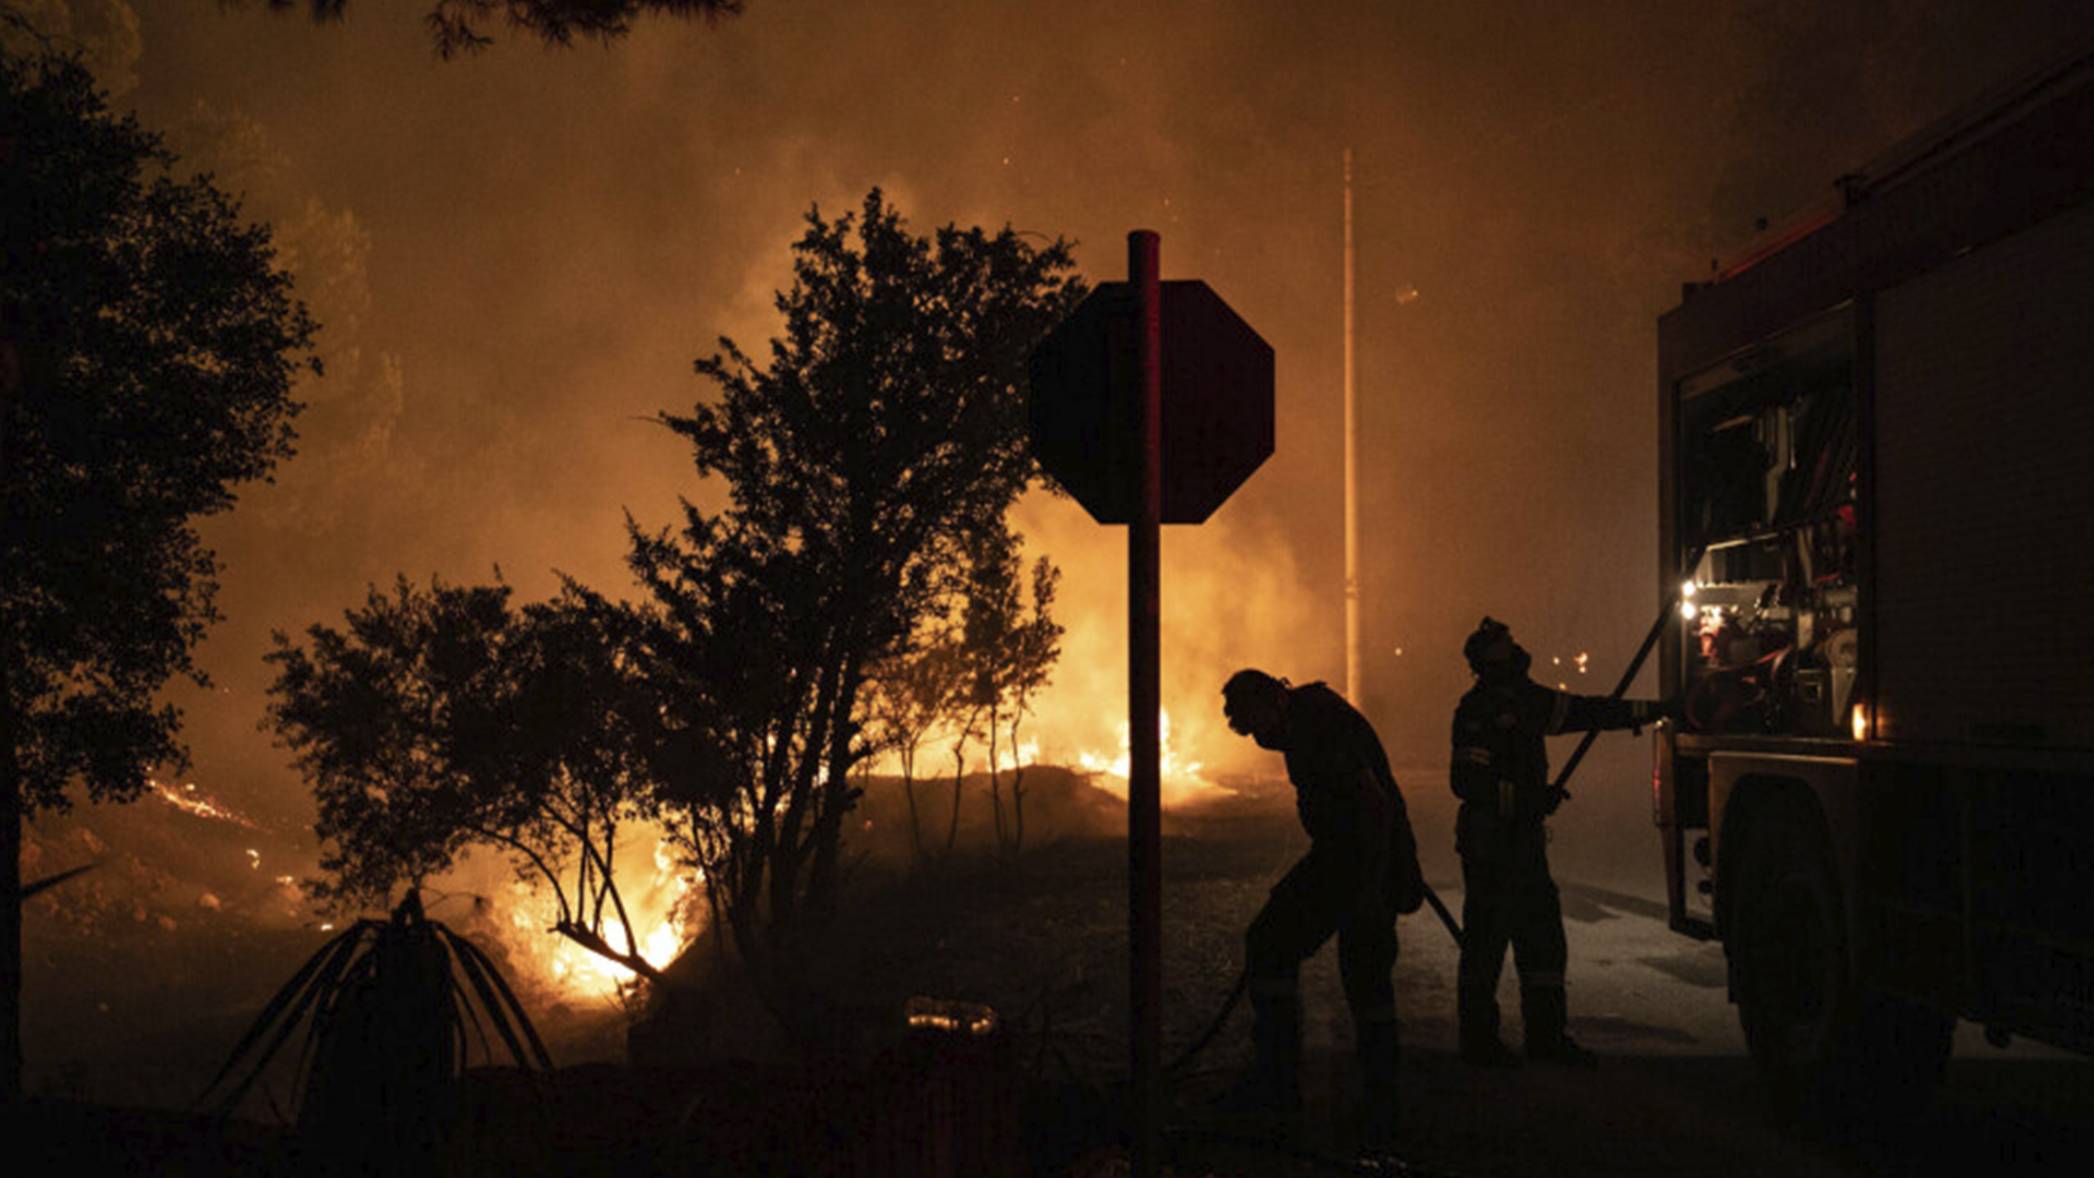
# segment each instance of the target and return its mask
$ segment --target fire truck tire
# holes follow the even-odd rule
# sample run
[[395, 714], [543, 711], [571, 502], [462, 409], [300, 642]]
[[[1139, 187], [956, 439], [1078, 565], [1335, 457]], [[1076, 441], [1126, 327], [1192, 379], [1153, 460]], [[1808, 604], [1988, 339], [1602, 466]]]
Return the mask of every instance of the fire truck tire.
[[1786, 1118], [1831, 1122], [1902, 1115], [1924, 1106], [1940, 1076], [1951, 1041], [1954, 1019], [1857, 984], [1850, 971], [1844, 910], [1825, 826], [1812, 803], [1794, 796], [1776, 796], [1756, 813], [1735, 869], [1735, 908], [1726, 944], [1744, 1036], [1778, 1113]]

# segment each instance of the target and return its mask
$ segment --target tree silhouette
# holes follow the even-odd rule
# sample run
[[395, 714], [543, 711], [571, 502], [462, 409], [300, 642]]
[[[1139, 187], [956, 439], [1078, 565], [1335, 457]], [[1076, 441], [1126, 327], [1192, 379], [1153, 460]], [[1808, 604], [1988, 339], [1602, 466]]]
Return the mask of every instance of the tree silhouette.
[[964, 637], [947, 647], [932, 652], [934, 657], [942, 656], [952, 661], [956, 681], [955, 690], [948, 695], [943, 731], [952, 760], [951, 805], [943, 852], [949, 859], [956, 849], [967, 767], [966, 753], [970, 744], [986, 735], [993, 737], [995, 729], [983, 727], [989, 717], [990, 698], [986, 693], [987, 685], [981, 676], [971, 673], [969, 654]]
[[[1028, 611], [1018, 537], [1001, 528], [977, 533], [970, 546], [960, 651], [969, 687], [968, 697], [987, 740], [987, 764], [994, 833], [1000, 854], [1013, 859], [1022, 848], [1024, 836], [1024, 769], [1019, 735], [1033, 696], [1049, 682], [1063, 628], [1052, 619], [1052, 606], [1060, 574], [1047, 557], [1038, 558], [1032, 568]], [[1009, 809], [1005, 804], [1000, 762], [1003, 751], [1010, 755]]]
[[312, 625], [300, 647], [280, 633], [267, 660], [277, 667], [267, 718], [314, 789], [319, 815], [315, 830], [322, 842], [322, 894], [334, 903], [386, 906], [397, 885], [419, 889], [428, 878], [450, 867], [485, 814], [452, 762], [458, 729], [473, 731], [484, 708], [453, 702], [494, 691], [495, 665], [512, 624], [506, 587], [464, 588], [434, 585], [427, 593], [401, 579], [389, 594], [373, 589], [363, 607], [346, 611], [344, 629]]
[[723, 892], [738, 944], [752, 962], [789, 941], [798, 922], [834, 911], [843, 819], [857, 799], [849, 772], [866, 754], [867, 684], [944, 611], [970, 535], [1003, 527], [1004, 512], [1037, 473], [1025, 440], [1022, 385], [1028, 351], [1083, 295], [1065, 241], [1035, 248], [1009, 228], [995, 234], [947, 225], [929, 238], [914, 236], [876, 188], [856, 214], [829, 220], [813, 209], [794, 252], [793, 284], [776, 297], [784, 328], [761, 365], [729, 340], [696, 367], [720, 389], [718, 399], [661, 420], [691, 443], [699, 473], [723, 479], [729, 504], [715, 515], [686, 503], [684, 526], [674, 534], [633, 529], [633, 562], [663, 621], [660, 677], [695, 683], [676, 697], [712, 708], [724, 773], [708, 777], [713, 810], [692, 849], [715, 889]]
[[81, 783], [96, 800], [129, 801], [141, 793], [154, 766], [183, 764], [178, 712], [154, 696], [177, 673], [204, 683], [190, 651], [215, 619], [217, 559], [196, 533], [196, 519], [230, 509], [240, 483], [263, 478], [291, 452], [292, 381], [316, 328], [274, 264], [268, 227], [243, 223], [232, 201], [205, 178], [175, 180], [158, 137], [108, 111], [86, 70], [73, 58], [0, 54], [0, 356], [0, 666], [5, 677], [0, 859], [0, 1099], [20, 1093], [20, 823], [41, 809], [64, 809], [69, 787]]
[[631, 614], [572, 584], [553, 600], [513, 610], [507, 586], [413, 586], [403, 579], [346, 614], [344, 629], [310, 626], [301, 646], [278, 634], [270, 718], [314, 788], [326, 894], [339, 903], [387, 906], [398, 889], [417, 890], [474, 844], [497, 848], [553, 892], [558, 911], [552, 931], [640, 975], [659, 979], [659, 971], [644, 958], [614, 870], [621, 835], [657, 815], [651, 747], [660, 741], [651, 692], [634, 675]]
[[[744, 0], [435, 0], [423, 19], [438, 53], [444, 58], [485, 48], [494, 39], [482, 31], [490, 21], [501, 20], [511, 28], [536, 36], [546, 45], [566, 47], [582, 36], [608, 42], [627, 35], [635, 18], [644, 14], [686, 19], [700, 16], [709, 21], [741, 13]], [[305, 6], [317, 23], [342, 19], [349, 0], [265, 0], [272, 11]]]
[[[1020, 382], [1030, 348], [1083, 294], [1063, 242], [1036, 249], [1014, 233], [943, 228], [932, 238], [913, 237], [875, 189], [858, 214], [827, 221], [815, 210], [795, 251], [794, 284], [777, 298], [786, 326], [762, 368], [731, 343], [696, 367], [722, 389], [718, 401], [660, 420], [691, 442], [699, 472], [725, 481], [729, 506], [711, 515], [686, 502], [683, 528], [655, 532], [627, 523], [641, 603], [617, 606], [571, 582], [556, 601], [511, 612], [506, 588], [398, 587], [348, 614], [346, 631], [313, 626], [303, 647], [280, 637], [272, 717], [316, 787], [328, 869], [339, 897], [374, 900], [444, 869], [466, 845], [496, 843], [557, 890], [561, 933], [644, 974], [613, 876], [616, 832], [643, 818], [658, 821], [688, 864], [703, 870], [711, 910], [790, 1029], [807, 993], [794, 963], [804, 922], [833, 913], [844, 818], [859, 796], [850, 776], [880, 738], [866, 739], [877, 677], [927, 667], [926, 706], [950, 709], [961, 688], [1003, 681], [959, 673], [959, 640], [919, 645], [959, 615], [976, 551], [1016, 554], [1003, 515], [1037, 473], [1024, 438]], [[1035, 585], [1036, 612], [1053, 591], [1044, 570]], [[614, 916], [629, 932], [622, 948], [605, 935]], [[953, 665], [916, 662], [929, 649]]]
[[918, 758], [931, 733], [944, 722], [963, 683], [956, 639], [950, 635], [951, 627], [942, 620], [938, 624], [921, 629], [909, 648], [892, 655], [871, 672], [872, 693], [868, 705], [873, 746], [881, 752], [893, 752], [900, 770], [909, 819], [913, 853], [919, 866], [932, 858], [924, 839], [916, 787]]

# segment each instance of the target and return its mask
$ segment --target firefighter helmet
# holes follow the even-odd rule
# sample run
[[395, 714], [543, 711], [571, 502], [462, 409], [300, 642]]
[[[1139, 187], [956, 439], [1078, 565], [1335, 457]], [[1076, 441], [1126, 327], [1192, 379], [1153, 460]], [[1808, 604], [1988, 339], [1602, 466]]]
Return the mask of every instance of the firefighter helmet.
[[1477, 628], [1466, 640], [1463, 647], [1463, 654], [1472, 670], [1479, 674], [1483, 673], [1488, 654], [1499, 640], [1509, 640], [1509, 626], [1486, 615]]

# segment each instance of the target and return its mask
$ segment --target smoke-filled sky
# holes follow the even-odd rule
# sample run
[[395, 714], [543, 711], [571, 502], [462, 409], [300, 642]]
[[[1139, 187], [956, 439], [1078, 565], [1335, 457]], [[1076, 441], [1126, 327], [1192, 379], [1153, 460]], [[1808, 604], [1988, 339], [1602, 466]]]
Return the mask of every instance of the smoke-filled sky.
[[[326, 378], [307, 384], [301, 455], [208, 532], [226, 559], [222, 623], [201, 654], [217, 688], [180, 691], [200, 779], [251, 811], [298, 823], [311, 805], [260, 720], [268, 631], [334, 620], [375, 580], [508, 578], [527, 598], [550, 591], [555, 568], [615, 593], [624, 587], [622, 518], [671, 523], [679, 493], [706, 499], [676, 438], [643, 420], [709, 393], [690, 365], [724, 333], [759, 352], [804, 210], [846, 211], [879, 184], [922, 233], [948, 221], [1070, 236], [1092, 280], [1123, 277], [1128, 229], [1159, 230], [1166, 277], [1204, 278], [1274, 345], [1278, 362], [1279, 452], [1207, 526], [1166, 535], [1164, 695], [1177, 731], [1210, 766], [1278, 770], [1219, 728], [1215, 690], [1236, 665], [1342, 682], [1340, 151], [1356, 152], [1366, 702], [1399, 765], [1444, 766], [1446, 717], [1467, 681], [1458, 642], [1484, 612], [1510, 620], [1539, 659], [1590, 651], [1589, 690], [1604, 692], [1656, 609], [1654, 318], [1711, 264], [1907, 133], [2094, 33], [2081, 0], [1698, 0], [1270, 2], [1266, 0], [757, 0], [719, 25], [643, 20], [625, 41], [559, 51], [507, 34], [480, 56], [439, 63], [418, 20], [427, 0], [359, 0], [338, 26], [209, 0], [76, 0], [70, 7], [118, 97], [271, 221], [325, 332]], [[1065, 658], [1037, 725], [1050, 759], [1111, 744], [1124, 684], [1123, 545], [1068, 501], [1036, 496], [1019, 513], [1030, 542], [1064, 566]], [[1589, 769], [1630, 783], [1573, 822], [1621, 826], [1641, 846], [1640, 750], [1624, 739]]]

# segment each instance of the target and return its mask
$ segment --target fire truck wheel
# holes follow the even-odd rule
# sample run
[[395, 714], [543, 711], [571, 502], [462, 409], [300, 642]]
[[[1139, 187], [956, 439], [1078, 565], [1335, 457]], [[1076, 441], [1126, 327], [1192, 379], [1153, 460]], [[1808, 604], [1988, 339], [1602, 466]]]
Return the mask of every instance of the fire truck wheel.
[[1734, 880], [1736, 905], [1726, 943], [1744, 1035], [1779, 1115], [1827, 1123], [1907, 1113], [1924, 1103], [1938, 1080], [1950, 1043], [1954, 1020], [1858, 985], [1849, 970], [1844, 912], [1825, 828], [1813, 805], [1795, 797], [1780, 797], [1759, 811], [1742, 846]]

